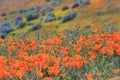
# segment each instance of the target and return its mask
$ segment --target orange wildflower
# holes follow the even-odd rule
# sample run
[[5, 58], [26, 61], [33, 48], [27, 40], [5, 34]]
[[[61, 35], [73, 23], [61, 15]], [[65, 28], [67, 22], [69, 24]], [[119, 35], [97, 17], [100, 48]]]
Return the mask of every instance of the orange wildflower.
[[101, 43], [101, 37], [100, 39], [99, 34], [94, 34], [93, 37], [94, 41], [98, 42], [96, 43]]
[[6, 76], [10, 76], [10, 73], [8, 71], [8, 67], [5, 65], [1, 63], [0, 66], [0, 78], [2, 79], [6, 77]]
[[98, 73], [97, 71], [96, 76], [98, 76], [98, 77], [102, 75], [99, 71]]
[[76, 53], [80, 52], [81, 48], [79, 47], [75, 48], [74, 49], [74, 50]]
[[39, 78], [43, 76], [43, 72], [42, 74], [41, 70], [36, 70], [35, 72], [37, 77]]
[[24, 71], [22, 70], [18, 70], [20, 71], [16, 71], [15, 75], [20, 79], [23, 77], [24, 73]]
[[29, 50], [28, 51], [32, 49], [27, 45], [25, 47], [25, 50]]
[[105, 54], [107, 51], [105, 47], [103, 47], [99, 50], [101, 54], [105, 55]]
[[46, 43], [51, 45], [55, 43], [53, 38], [49, 38], [51, 39], [47, 39], [46, 42]]
[[60, 38], [56, 37], [54, 37], [54, 41], [56, 45], [60, 45], [62, 41], [61, 42]]
[[118, 74], [120, 71], [120, 69], [117, 69], [113, 70], [114, 75], [115, 74]]
[[78, 40], [75, 42], [80, 43], [81, 43], [85, 40], [85, 36], [80, 36]]
[[58, 75], [60, 71], [59, 66], [56, 64], [55, 63], [52, 67], [48, 67], [48, 71], [47, 69], [48, 74], [51, 74], [49, 75], [54, 74], [55, 76], [59, 76]]
[[87, 40], [85, 40], [84, 43], [86, 46], [89, 46], [91, 42], [91, 40], [89, 39]]
[[111, 40], [107, 40], [106, 43], [107, 47], [111, 49], [112, 48], [114, 47], [115, 42]]
[[117, 53], [120, 57], [120, 48], [119, 48], [117, 49], [116, 50]]
[[90, 59], [93, 60], [97, 59], [96, 58], [96, 54], [95, 54], [93, 55], [92, 55]]
[[71, 65], [73, 68], [78, 68], [83, 65], [82, 62], [83, 61], [73, 61], [72, 60]]
[[70, 62], [65, 62], [63, 63], [66, 68], [68, 69], [70, 64]]
[[12, 38], [9, 38], [7, 43], [10, 44], [14, 41], [13, 40]]
[[37, 49], [38, 44], [36, 43], [31, 43], [31, 45], [30, 46], [32, 51], [35, 51], [33, 50]]
[[58, 76], [60, 72], [60, 69], [55, 69], [54, 74], [56, 76]]
[[94, 52], [90, 51], [89, 50], [88, 55], [89, 55], [91, 60], [95, 60], [96, 58], [96, 54]]
[[115, 48], [113, 49], [119, 49], [120, 45], [115, 43], [113, 47]]
[[94, 80], [91, 73], [86, 73], [87, 79], [88, 80]]
[[3, 47], [5, 43], [4, 39], [0, 39], [0, 43]]
[[19, 53], [18, 51], [18, 55], [19, 59], [23, 59], [27, 61], [29, 60], [29, 58], [28, 53], [23, 52]]
[[41, 44], [43, 45], [46, 44], [46, 40], [42, 39], [44, 40], [41, 40]]
[[52, 80], [52, 78], [50, 77], [45, 77], [44, 80]]
[[47, 49], [47, 46], [46, 45], [42, 45], [42, 49], [45, 53]]
[[102, 46], [102, 44], [95, 44], [97, 45], [93, 46], [93, 50], [99, 50]]
[[108, 78], [110, 79], [105, 79], [108, 80], [117, 80], [114, 78]]
[[53, 48], [53, 46], [48, 46], [48, 48], [47, 46], [48, 50], [52, 52]]
[[109, 56], [113, 56], [114, 54], [113, 50], [109, 49], [107, 51]]
[[74, 47], [74, 52], [79, 53], [81, 49], [80, 45], [79, 44], [75, 44]]
[[62, 51], [63, 54], [67, 56], [69, 55], [69, 47], [65, 47]]

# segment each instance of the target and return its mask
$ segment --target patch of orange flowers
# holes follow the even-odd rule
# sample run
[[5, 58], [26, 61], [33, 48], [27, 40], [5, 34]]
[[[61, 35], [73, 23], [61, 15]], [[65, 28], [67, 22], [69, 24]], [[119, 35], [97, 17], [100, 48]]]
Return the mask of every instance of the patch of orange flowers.
[[[113, 56], [116, 55], [120, 56], [120, 31], [117, 31], [119, 32], [109, 33], [104, 33], [78, 37], [75, 42], [71, 42], [71, 46], [65, 45], [63, 45], [65, 40], [67, 40], [67, 36], [63, 35], [64, 34], [57, 35], [51, 38], [43, 39], [40, 41], [38, 41], [34, 38], [29, 38], [21, 39], [17, 40], [10, 38], [6, 40], [0, 39], [0, 50], [5, 49], [6, 49], [5, 52], [3, 51], [0, 57], [0, 78], [4, 79], [5, 78], [11, 79], [12, 78], [17, 77], [20, 79], [22, 79], [24, 77], [25, 73], [30, 71], [33, 70], [37, 78], [41, 78], [45, 80], [52, 80], [51, 76], [55, 76], [56, 77], [60, 76], [63, 78], [64, 78], [68, 75], [65, 73], [61, 72], [63, 67], [66, 70], [72, 68], [76, 69], [84, 66], [90, 63], [89, 62], [88, 60], [92, 60], [94, 61], [97, 59], [97, 55], [101, 54], [104, 55], [102, 56], [107, 55], [111, 57], [115, 57]], [[93, 80], [92, 74], [91, 73], [87, 73], [86, 75], [88, 79], [89, 80]], [[120, 71], [119, 69], [117, 69], [113, 71], [114, 74], [118, 74]], [[103, 74], [99, 73], [96, 73], [96, 76], [100, 76]], [[86, 50], [83, 54], [82, 51], [84, 49]], [[81, 55], [84, 54], [86, 54], [86, 56]], [[116, 53], [113, 52], [115, 51]], [[86, 57], [87, 55], [87, 59]]]

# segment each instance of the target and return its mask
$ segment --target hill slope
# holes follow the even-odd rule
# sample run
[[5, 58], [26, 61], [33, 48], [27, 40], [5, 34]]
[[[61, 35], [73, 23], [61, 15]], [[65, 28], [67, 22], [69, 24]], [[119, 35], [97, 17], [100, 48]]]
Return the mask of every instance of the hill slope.
[[[94, 29], [98, 27], [98, 25], [101, 25], [103, 27], [110, 26], [108, 25], [114, 26], [112, 25], [116, 26], [111, 28], [113, 28], [117, 27], [118, 29], [120, 24], [119, 22], [120, 20], [119, 15], [120, 17], [120, 7], [119, 5], [120, 1], [118, 0], [88, 0], [90, 2], [88, 3], [86, 2], [87, 0], [82, 0], [83, 1], [83, 2], [78, 5], [76, 4], [74, 0], [64, 0], [66, 1], [60, 0], [49, 0], [46, 2], [44, 2], [44, 0], [22, 0], [20, 5], [19, 2], [19, 1], [14, 0], [10, 2], [13, 2], [15, 2], [7, 6], [11, 6], [12, 7], [7, 8], [9, 12], [5, 12], [6, 10], [3, 5], [1, 9], [1, 14], [6, 13], [6, 15], [0, 17], [0, 21], [1, 25], [2, 23], [6, 17], [14, 29], [10, 34], [19, 34], [23, 33], [28, 34], [26, 33], [37, 31], [35, 32], [42, 33], [46, 33], [56, 31], [60, 32], [66, 29], [70, 29], [68, 30], [75, 29], [89, 29]], [[21, 24], [16, 25], [15, 23], [15, 19], [16, 17], [20, 17], [22, 18], [22, 22], [24, 22], [24, 24], [20, 22]], [[38, 29], [37, 29], [30, 31], [31, 28], [37, 25], [38, 24], [43, 27], [41, 27]], [[35, 16], [36, 18], [34, 19], [28, 20], [31, 15]], [[4, 5], [9, 3], [9, 2], [6, 2], [6, 0], [1, 4]], [[74, 17], [71, 12], [75, 12], [77, 15]], [[69, 21], [61, 22], [64, 21], [63, 19], [64, 19]], [[73, 18], [69, 18], [72, 16], [73, 16]], [[82, 1], [80, 0], [78, 0], [78, 1]], [[17, 28], [20, 27], [22, 28]], [[6, 4], [3, 4], [4, 3]]]

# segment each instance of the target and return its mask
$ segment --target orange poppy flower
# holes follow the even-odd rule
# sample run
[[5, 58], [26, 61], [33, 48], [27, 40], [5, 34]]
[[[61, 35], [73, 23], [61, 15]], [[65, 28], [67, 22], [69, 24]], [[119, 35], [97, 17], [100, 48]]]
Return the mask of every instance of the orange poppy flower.
[[16, 71], [15, 75], [20, 79], [23, 77], [24, 73], [24, 71], [22, 70], [18, 70], [20, 71]]
[[114, 54], [113, 50], [109, 49], [107, 51], [109, 56], [113, 56]]
[[89, 39], [87, 40], [85, 40], [84, 43], [86, 46], [89, 46], [91, 42], [91, 40]]
[[103, 47], [98, 51], [102, 54], [103, 54], [104, 56], [107, 51], [105, 47]]
[[96, 72], [96, 76], [98, 76], [98, 77], [102, 75], [100, 72]]
[[65, 47], [62, 51], [63, 54], [67, 56], [69, 55], [69, 47]]
[[91, 51], [89, 51], [88, 54], [89, 55], [91, 60], [95, 60], [97, 55], [93, 52]]
[[13, 41], [12, 37], [11, 39], [10, 37], [7, 42], [9, 44], [11, 44]]
[[117, 80], [114, 78], [107, 78], [109, 79], [105, 79], [108, 80]]
[[54, 71], [54, 75], [57, 76], [59, 75], [60, 71], [59, 67], [58, 69], [55, 69]]
[[70, 62], [65, 62], [63, 63], [65, 67], [66, 68], [68, 69], [70, 64]]
[[0, 43], [3, 47], [5, 43], [4, 39], [0, 39]]
[[50, 77], [45, 77], [44, 80], [52, 80], [52, 78]]
[[117, 53], [120, 57], [120, 48], [119, 48], [117, 49], [116, 50]]
[[87, 80], [94, 80], [91, 73], [86, 73], [85, 75], [87, 76]]
[[95, 60], [96, 58], [96, 54], [95, 54], [91, 56], [90, 57], [91, 60]]
[[93, 50], [98, 50], [99, 52], [99, 50], [102, 46], [102, 44], [95, 44], [97, 45], [93, 46]]
[[74, 52], [79, 53], [81, 49], [81, 46], [79, 44], [75, 44], [74, 47]]
[[113, 70], [114, 75], [115, 74], [118, 74], [120, 71], [120, 69], [117, 69]]
[[41, 70], [36, 70], [35, 72], [37, 77], [39, 78], [43, 76], [43, 72], [42, 74]]
[[110, 49], [114, 47], [115, 42], [112, 40], [107, 40], [106, 43], [107, 47], [110, 48]]
[[51, 53], [53, 49], [53, 46], [47, 46], [48, 49]]

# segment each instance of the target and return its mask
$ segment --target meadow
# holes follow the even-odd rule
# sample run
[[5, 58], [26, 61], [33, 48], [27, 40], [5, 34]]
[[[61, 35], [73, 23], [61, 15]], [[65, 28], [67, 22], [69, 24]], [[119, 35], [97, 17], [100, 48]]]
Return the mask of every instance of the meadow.
[[[26, 0], [25, 4], [18, 4], [10, 3], [9, 7], [4, 7], [0, 8], [1, 13], [0, 20], [0, 80], [120, 80], [120, 22], [119, 24], [120, 19], [119, 17], [120, 15], [119, 0], [105, 0], [105, 2], [98, 0], [74, 0], [76, 1], [68, 0], [64, 1], [60, 0], [52, 0], [52, 3], [50, 2], [51, 0], [36, 0], [32, 2], [28, 0], [28, 4]], [[9, 13], [4, 10], [8, 9]], [[9, 2], [5, 3], [8, 4]], [[13, 5], [15, 6], [10, 6]]]
[[1, 69], [0, 74], [0, 78], [6, 80], [119, 80], [120, 71], [119, 67], [120, 67], [119, 61], [120, 63], [120, 35], [120, 31], [112, 31], [100, 32], [103, 30], [94, 30], [87, 33], [83, 31], [83, 32], [79, 30], [74, 30], [72, 31], [64, 31], [64, 33], [56, 33], [47, 35], [43, 35], [39, 36], [35, 34], [36, 35], [35, 37], [31, 37], [27, 36], [21, 39], [17, 39], [12, 37], [8, 37], [7, 39], [0, 39], [0, 54], [1, 52], [0, 61], [1, 61], [0, 66]]

